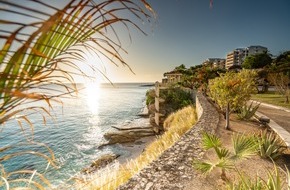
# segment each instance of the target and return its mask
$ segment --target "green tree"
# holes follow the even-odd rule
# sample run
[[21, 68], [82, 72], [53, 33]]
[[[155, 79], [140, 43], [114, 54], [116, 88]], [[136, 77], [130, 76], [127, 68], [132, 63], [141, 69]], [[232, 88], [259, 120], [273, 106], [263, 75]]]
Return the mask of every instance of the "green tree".
[[209, 81], [209, 94], [213, 100], [217, 103], [224, 112], [226, 117], [226, 124], [225, 128], [228, 129], [229, 127], [229, 118], [230, 114], [233, 110], [237, 110], [238, 108], [243, 106], [250, 98], [252, 93], [256, 92], [255, 82], [254, 80], [256, 76], [256, 72], [251, 70], [243, 70], [238, 73], [229, 72]]
[[247, 69], [256, 69], [257, 71], [258, 76], [257, 80], [260, 82], [257, 82], [263, 85], [261, 92], [267, 92], [268, 90], [269, 84], [267, 79], [268, 73], [268, 68], [272, 62], [272, 60], [271, 55], [267, 52], [265, 50], [265, 52], [258, 54], [253, 55], [246, 57], [242, 65], [242, 68]]
[[272, 59], [270, 55], [266, 52], [263, 52], [263, 53], [247, 56], [244, 61], [242, 65], [242, 68], [249, 69], [255, 69], [264, 68], [266, 66], [270, 65], [272, 63]]
[[192, 67], [187, 70], [183, 75], [182, 85], [189, 88], [194, 89], [194, 88], [204, 92], [206, 92], [208, 87], [208, 82], [209, 80], [219, 76], [220, 74], [225, 72], [225, 70], [223, 69], [216, 68], [212, 68], [208, 66], [202, 65], [197, 65], [199, 66]]
[[[15, 3], [8, 1], [1, 1], [1, 15], [11, 15], [0, 20], [1, 28], [0, 42], [1, 46], [0, 59], [0, 126], [7, 121], [16, 118], [21, 128], [23, 122], [29, 125], [33, 134], [33, 125], [29, 118], [36, 114], [41, 114], [45, 124], [46, 118], [51, 116], [50, 111], [52, 107], [52, 102], [59, 102], [59, 97], [74, 96], [78, 89], [74, 80], [74, 76], [81, 76], [91, 80], [97, 75], [104, 75], [96, 64], [94, 65], [88, 63], [88, 55], [95, 57], [99, 63], [99, 59], [116, 64], [122, 64], [129, 67], [120, 54], [127, 53], [122, 47], [118, 31], [122, 26], [129, 31], [132, 26], [144, 33], [136, 22], [135, 18], [148, 21], [154, 16], [154, 12], [146, 0], [122, 0], [118, 1], [104, 0], [97, 3], [92, 0], [69, 0], [60, 4], [65, 4], [62, 8], [49, 1], [29, 1], [29, 5], [21, 1]], [[18, 185], [26, 185], [25, 189], [30, 188], [43, 188], [40, 184], [31, 180], [30, 176], [39, 176], [43, 184], [47, 182], [40, 174], [26, 170], [8, 173], [1, 166], [1, 175], [0, 188]], [[10, 152], [14, 145], [7, 147], [0, 147], [0, 164], [16, 156], [27, 154], [37, 155], [47, 159], [50, 165], [55, 165], [53, 152], [48, 148], [50, 155], [45, 155], [41, 152], [29, 151], [19, 151], [15, 153]], [[16, 179], [20, 176], [28, 176], [28, 179]], [[29, 141], [28, 144], [47, 146]], [[45, 102], [42, 104], [30, 104], [35, 102]], [[16, 22], [15, 18], [22, 19]]]
[[268, 79], [275, 87], [278, 92], [285, 97], [285, 102], [288, 103], [289, 103], [290, 90], [289, 86], [290, 82], [290, 51], [285, 51], [287, 52], [282, 53], [274, 60], [272, 65], [271, 66], [268, 71], [269, 71]]

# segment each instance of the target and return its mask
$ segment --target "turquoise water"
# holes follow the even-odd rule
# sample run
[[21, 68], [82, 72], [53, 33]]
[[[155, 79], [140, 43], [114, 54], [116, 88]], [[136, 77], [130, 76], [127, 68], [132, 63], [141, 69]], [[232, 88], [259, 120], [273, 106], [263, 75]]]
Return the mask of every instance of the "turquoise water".
[[[47, 164], [46, 160], [39, 157], [27, 154], [13, 158], [8, 161], [2, 163], [7, 171], [25, 169], [36, 170], [42, 174], [44, 171], [46, 177], [55, 185], [63, 183], [75, 175], [82, 169], [90, 165], [90, 163], [102, 154], [109, 152], [115, 152], [123, 154], [129, 154], [119, 145], [107, 146], [99, 150], [98, 146], [106, 141], [102, 136], [107, 130], [112, 130], [111, 126], [130, 125], [145, 122], [136, 115], [144, 108], [145, 94], [149, 87], [144, 87], [139, 84], [117, 84], [115, 88], [110, 85], [102, 85], [96, 90], [93, 86], [81, 92], [79, 97], [75, 99], [63, 99], [63, 106], [56, 103], [51, 111], [54, 116], [54, 120], [48, 119], [47, 124], [44, 125], [42, 116], [37, 114], [30, 117], [34, 124], [34, 141], [38, 142], [42, 142], [49, 146], [54, 152], [59, 168], [54, 170], [50, 165], [47, 169]], [[12, 121], [5, 124], [0, 134], [0, 147], [11, 145], [18, 143], [26, 143], [10, 150], [10, 152], [16, 151], [31, 150], [48, 153], [47, 149], [33, 145], [27, 145], [25, 137], [31, 137], [29, 130], [29, 126], [22, 126], [26, 127], [27, 134], [23, 133], [16, 121]]]

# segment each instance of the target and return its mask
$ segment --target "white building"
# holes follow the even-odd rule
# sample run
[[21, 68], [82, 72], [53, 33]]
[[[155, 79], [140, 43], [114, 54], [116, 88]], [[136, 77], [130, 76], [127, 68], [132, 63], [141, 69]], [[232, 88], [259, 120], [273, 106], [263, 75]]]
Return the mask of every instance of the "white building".
[[234, 66], [241, 66], [247, 56], [258, 54], [268, 51], [266, 47], [260, 46], [250, 46], [246, 48], [238, 48], [232, 51], [227, 54], [226, 63], [226, 69], [228, 69]]

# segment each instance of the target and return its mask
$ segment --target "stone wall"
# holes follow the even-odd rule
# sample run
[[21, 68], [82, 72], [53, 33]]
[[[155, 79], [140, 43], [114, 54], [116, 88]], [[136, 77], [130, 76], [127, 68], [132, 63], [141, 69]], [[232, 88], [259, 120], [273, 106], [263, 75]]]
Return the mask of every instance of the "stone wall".
[[196, 109], [199, 115], [199, 119], [196, 124], [175, 143], [172, 147], [167, 150], [156, 160], [143, 169], [137, 174], [130, 179], [127, 183], [123, 185], [118, 188], [120, 190], [134, 190], [165, 189], [167, 190], [184, 189], [187, 182], [191, 180], [198, 175], [196, 171], [192, 168], [192, 163], [194, 159], [200, 159], [203, 157], [204, 151], [201, 147], [202, 132], [205, 131], [212, 133], [216, 130], [219, 120], [219, 116], [216, 110], [207, 100], [201, 93], [197, 93], [196, 98]]

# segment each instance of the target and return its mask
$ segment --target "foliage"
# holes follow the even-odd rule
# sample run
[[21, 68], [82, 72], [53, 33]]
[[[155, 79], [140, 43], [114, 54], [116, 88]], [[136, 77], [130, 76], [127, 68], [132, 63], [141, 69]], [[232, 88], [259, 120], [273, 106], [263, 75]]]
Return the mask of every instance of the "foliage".
[[255, 114], [260, 105], [260, 103], [256, 105], [253, 108], [253, 101], [251, 101], [251, 103], [248, 107], [246, 103], [244, 106], [240, 107], [237, 113], [238, 118], [241, 120], [250, 120]]
[[248, 176], [243, 173], [241, 173], [237, 170], [239, 175], [239, 179], [238, 182], [234, 183], [230, 182], [227, 184], [227, 189], [230, 190], [264, 190], [264, 182], [261, 178], [257, 177], [254, 180], [254, 181]]
[[233, 134], [232, 141], [234, 154], [233, 159], [238, 159], [247, 158], [254, 155], [255, 152], [256, 154], [256, 146], [257, 146], [255, 142], [255, 137], [253, 136], [239, 135], [235, 134], [234, 136]]
[[209, 80], [214, 78], [220, 76], [221, 73], [225, 73], [225, 70], [223, 69], [217, 68], [213, 68], [209, 66], [202, 65], [200, 66], [196, 66], [189, 68], [187, 72], [184, 73], [183, 78], [182, 85], [186, 87], [198, 89], [205, 92], [207, 90], [208, 86], [208, 82]]
[[254, 79], [256, 75], [256, 72], [251, 70], [242, 70], [240, 73], [229, 72], [209, 81], [209, 94], [211, 98], [215, 101], [226, 114], [226, 122], [227, 120], [226, 128], [228, 128], [229, 122], [229, 114], [234, 110], [238, 110], [240, 106], [245, 105], [250, 98], [252, 94], [256, 92], [255, 82]]
[[272, 65], [271, 64], [270, 71], [273, 72], [285, 72], [283, 73], [289, 76], [290, 75], [289, 71], [290, 73], [290, 51], [286, 51], [282, 53], [275, 58]]
[[209, 94], [216, 103], [223, 109], [225, 109], [227, 105], [227, 103], [230, 103], [231, 110], [237, 110], [240, 106], [245, 104], [250, 98], [252, 94], [256, 92], [254, 77], [256, 76], [256, 72], [254, 71], [247, 70], [243, 70], [239, 73], [229, 72], [225, 74], [224, 74], [217, 78], [210, 80], [209, 84], [209, 88], [210, 92]]
[[282, 53], [274, 60], [272, 65], [271, 66], [268, 70], [269, 70], [268, 80], [276, 87], [276, 91], [278, 92], [285, 97], [285, 101], [288, 105], [289, 104], [290, 88], [289, 90], [290, 78], [290, 51], [285, 51], [287, 52]]
[[[193, 102], [191, 93], [187, 91], [182, 88], [178, 87], [168, 87], [170, 88], [160, 90], [160, 98], [161, 98], [166, 102], [162, 103], [165, 104], [169, 107], [174, 111], [175, 111], [182, 108], [192, 104]], [[146, 105], [153, 104], [154, 104], [155, 100], [155, 90], [153, 89], [151, 89], [146, 92]]]
[[259, 154], [262, 158], [268, 158], [272, 160], [274, 160], [278, 158], [282, 153], [284, 149], [282, 145], [282, 143], [279, 137], [276, 136], [273, 132], [269, 133], [266, 132], [268, 131], [263, 131], [265, 132], [261, 132], [260, 136], [258, 136], [256, 137], [257, 141], [257, 150]]
[[[46, 117], [50, 117], [54, 102], [61, 103], [60, 97], [74, 97], [78, 91], [75, 81], [75, 77], [83, 77], [90, 80], [94, 79], [95, 75], [106, 77], [98, 65], [90, 63], [90, 57], [94, 57], [94, 62], [110, 62], [117, 65], [121, 64], [129, 67], [126, 62], [122, 59], [121, 54], [126, 52], [123, 48], [117, 31], [113, 26], [124, 27], [129, 31], [131, 27], [136, 28], [144, 33], [136, 23], [129, 19], [132, 15], [141, 20], [150, 20], [154, 13], [151, 7], [145, 0], [135, 1], [130, 0], [118, 1], [112, 1], [106, 0], [96, 3], [92, 0], [69, 0], [63, 8], [50, 2], [36, 1], [30, 1], [29, 6], [21, 1], [15, 3], [8, 1], [1, 1], [1, 13], [8, 15], [0, 21], [1, 26], [0, 81], [0, 126], [12, 119], [16, 119], [21, 129], [24, 122], [29, 126], [33, 135], [33, 123], [29, 120], [35, 114], [40, 114], [43, 118], [43, 122], [46, 123]], [[33, 180], [33, 176], [40, 176], [37, 172], [19, 171], [8, 173], [1, 171], [1, 179], [6, 183], [1, 183], [2, 187], [10, 185], [14, 183], [26, 185], [41, 189], [37, 182]], [[15, 156], [30, 154], [40, 156], [48, 160], [51, 165], [55, 165], [53, 152], [49, 150], [49, 155], [34, 151], [17, 152], [10, 154], [11, 147], [0, 147], [2, 156], [0, 162], [5, 161]], [[30, 179], [19, 178], [10, 176], [17, 173], [32, 174]], [[46, 145], [29, 141], [32, 144], [46, 147]], [[36, 102], [44, 102], [39, 106], [34, 106]], [[19, 17], [21, 21], [14, 20]]]
[[247, 158], [255, 153], [255, 147], [256, 145], [253, 137], [249, 136], [241, 135], [234, 135], [232, 139], [233, 145], [233, 153], [232, 151], [231, 153], [229, 149], [223, 147], [221, 142], [220, 140], [216, 135], [212, 134], [204, 133], [203, 136], [202, 141], [202, 145], [205, 150], [214, 149], [215, 153], [216, 153], [217, 159], [215, 162], [209, 161], [205, 161], [195, 160], [193, 164], [193, 167], [200, 171], [204, 174], [206, 174], [210, 173], [213, 169], [218, 168], [220, 168], [222, 172], [221, 173], [221, 177], [226, 180], [226, 170], [233, 169], [234, 163], [234, 162], [242, 159]]
[[289, 104], [290, 90], [289, 86], [290, 82], [290, 77], [282, 72], [277, 72], [279, 73], [270, 73], [268, 77], [269, 81], [273, 84], [274, 84], [277, 92], [278, 92], [285, 97], [285, 103]]
[[148, 91], [147, 89], [146, 96], [146, 104], [147, 106], [151, 104], [154, 104], [155, 100], [155, 90], [153, 89], [149, 89]]
[[238, 182], [234, 183], [228, 183], [228, 185], [227, 189], [230, 190], [250, 190], [248, 189], [255, 190], [280, 190], [285, 189], [285, 185], [284, 185], [282, 177], [281, 177], [277, 168], [275, 164], [274, 166], [274, 171], [268, 171], [267, 174], [268, 178], [266, 181], [262, 179], [259, 177], [257, 177], [253, 180], [248, 176], [243, 173], [242, 173], [237, 170], [238, 174], [239, 174], [239, 178]]
[[164, 89], [160, 91], [160, 97], [165, 100], [165, 104], [170, 105], [171, 108], [175, 111], [189, 105], [193, 103], [192, 97], [191, 93], [186, 91], [179, 87], [169, 87], [168, 89]]
[[270, 55], [266, 52], [263, 53], [247, 56], [245, 59], [242, 65], [242, 68], [249, 69], [256, 69], [263, 68], [271, 64], [272, 63], [272, 59]]

